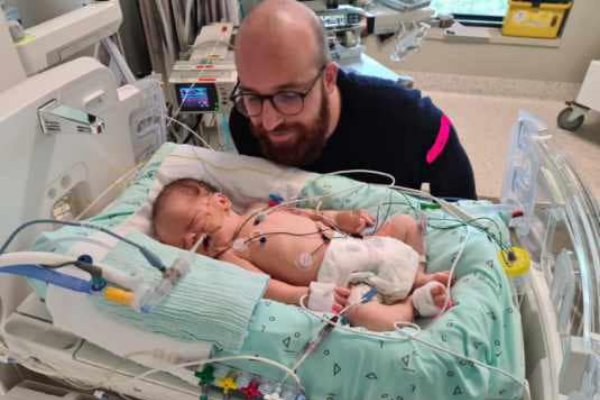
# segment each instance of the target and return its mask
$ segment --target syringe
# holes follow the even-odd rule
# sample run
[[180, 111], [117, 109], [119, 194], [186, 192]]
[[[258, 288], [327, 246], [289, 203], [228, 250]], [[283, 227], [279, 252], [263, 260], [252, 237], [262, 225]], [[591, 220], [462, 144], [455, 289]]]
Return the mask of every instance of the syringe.
[[163, 277], [157, 285], [153, 288], [144, 285], [139, 291], [136, 291], [135, 298], [136, 299], [134, 307], [140, 311], [145, 313], [150, 312], [168, 296], [179, 282], [182, 279], [189, 273], [194, 257], [199, 246], [205, 239], [207, 235], [201, 235], [189, 251], [177, 258], [169, 268], [163, 273]]

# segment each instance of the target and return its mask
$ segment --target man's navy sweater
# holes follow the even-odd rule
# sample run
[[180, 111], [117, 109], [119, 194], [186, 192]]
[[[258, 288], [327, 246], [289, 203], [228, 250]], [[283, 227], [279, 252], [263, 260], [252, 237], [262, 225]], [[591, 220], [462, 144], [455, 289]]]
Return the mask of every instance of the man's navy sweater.
[[[474, 178], [470, 162], [449, 119], [436, 107], [428, 97], [422, 97], [419, 91], [405, 89], [388, 80], [349, 73], [339, 70], [337, 82], [341, 97], [341, 115], [338, 125], [326, 144], [321, 155], [315, 162], [300, 167], [305, 170], [322, 173], [351, 169], [367, 169], [385, 172], [395, 176], [397, 185], [420, 189], [422, 183], [429, 182], [431, 194], [439, 197], [476, 198]], [[230, 117], [230, 128], [234, 142], [241, 155], [262, 156], [258, 142], [252, 134], [249, 120], [234, 109]], [[355, 177], [364, 181], [382, 183], [381, 178], [369, 174]]]

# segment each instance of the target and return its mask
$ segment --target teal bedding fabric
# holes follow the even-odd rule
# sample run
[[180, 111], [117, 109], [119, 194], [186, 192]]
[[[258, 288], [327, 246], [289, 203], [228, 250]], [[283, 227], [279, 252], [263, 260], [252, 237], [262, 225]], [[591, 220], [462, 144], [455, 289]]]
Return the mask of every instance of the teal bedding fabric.
[[[268, 277], [244, 270], [232, 265], [198, 255], [195, 257], [192, 270], [177, 286], [169, 297], [151, 313], [141, 314], [130, 308], [105, 301], [99, 297], [92, 298], [101, 311], [143, 330], [165, 335], [183, 341], [209, 341], [223, 348], [235, 351], [240, 349], [248, 333], [247, 327], [256, 305], [266, 289]], [[125, 193], [101, 214], [87, 221], [106, 228], [113, 228], [122, 223], [136, 212], [144, 202], [154, 180], [157, 170], [176, 145], [166, 143], [152, 158]], [[139, 271], [147, 283], [158, 282], [160, 275], [155, 268], [149, 265], [138, 250], [123, 242], [118, 242], [100, 261], [108, 265], [119, 268], [125, 272]], [[86, 240], [94, 241], [89, 237], [97, 232], [83, 228], [66, 227], [55, 231], [44, 233], [36, 243], [35, 250], [68, 254], [71, 247]], [[164, 245], [139, 232], [132, 232], [125, 237], [151, 250], [168, 266], [178, 257], [186, 253], [178, 249]], [[39, 296], [45, 298], [46, 285], [37, 281], [30, 281]]]
[[[256, 305], [266, 289], [268, 278], [210, 258], [198, 256], [194, 261], [191, 271], [177, 286], [169, 297], [152, 312], [147, 314], [139, 313], [132, 309], [96, 298], [97, 305], [103, 311], [140, 329], [165, 335], [183, 341], [210, 341], [221, 347], [238, 351], [246, 338], [248, 325]], [[145, 260], [138, 251], [132, 251], [130, 246], [121, 242], [102, 260], [108, 265], [119, 266], [121, 270], [127, 272], [140, 271], [140, 266], [146, 265]], [[183, 252], [161, 244], [143, 234], [135, 232], [126, 236], [135, 242], [153, 250], [166, 265], [171, 265]], [[145, 282], [158, 282], [160, 275], [151, 267], [141, 267]]]
[[[153, 184], [157, 172], [163, 162], [177, 146], [171, 143], [166, 143], [160, 148], [140, 171], [131, 184], [119, 197], [100, 214], [85, 221], [110, 230], [123, 223], [141, 207]], [[71, 247], [80, 241], [86, 240], [97, 232], [88, 229], [75, 227], [64, 227], [53, 231], [48, 231], [40, 235], [34, 246], [34, 251], [41, 251], [54, 252], [62, 254], [68, 254]], [[30, 285], [41, 299], [45, 298], [46, 290], [46, 284], [35, 280], [28, 280]]]
[[[505, 371], [524, 383], [524, 365], [520, 316], [512, 302], [509, 284], [499, 264], [496, 246], [488, 234], [470, 227], [471, 233], [456, 270], [457, 281], [452, 290], [452, 297], [456, 304], [451, 310], [432, 322], [411, 340], [401, 333], [392, 332], [377, 336], [365, 336], [363, 330], [352, 331], [337, 329], [299, 369], [299, 374], [307, 390], [308, 398], [316, 400], [352, 400], [375, 399], [403, 400], [422, 399], [521, 399], [524, 387], [514, 380], [459, 356], [463, 356]], [[249, 328], [250, 332], [241, 353], [258, 355], [282, 361], [290, 367], [300, 355], [302, 348], [323, 326], [318, 319], [297, 308], [269, 301], [262, 300], [257, 308]], [[428, 251], [428, 272], [448, 270], [462, 243], [467, 238], [467, 228], [447, 229], [458, 224], [443, 211], [428, 211], [428, 229], [426, 240]], [[377, 205], [386, 197], [390, 203], [389, 215], [396, 213], [416, 214], [421, 202], [381, 187], [363, 186], [322, 203], [324, 209], [344, 209], [365, 208], [377, 215]], [[336, 177], [325, 177], [307, 186], [302, 195], [307, 198], [356, 187], [356, 182]], [[238, 363], [233, 365], [278, 380], [283, 376], [270, 368], [254, 363], [250, 365]], [[492, 216], [489, 232], [507, 241], [508, 233], [498, 216]], [[432, 346], [455, 352], [456, 356], [440, 351]], [[223, 351], [216, 351], [215, 356], [228, 355]], [[379, 213], [388, 214], [387, 205]], [[405, 329], [406, 333], [414, 334], [415, 330]]]
[[[492, 215], [490, 220], [481, 220], [489, 226], [488, 232], [465, 227], [441, 210], [429, 210], [429, 204], [384, 188], [362, 184], [340, 177], [324, 176], [306, 185], [300, 197], [308, 199], [328, 193], [338, 193], [322, 200], [321, 209], [368, 209], [381, 222], [397, 213], [408, 213], [419, 218], [420, 209], [427, 209], [428, 227], [426, 238], [429, 273], [449, 269], [463, 241], [468, 240], [456, 270], [457, 281], [451, 293], [456, 306], [438, 319], [425, 324], [414, 340], [396, 331], [369, 337], [363, 329], [336, 329], [322, 346], [298, 370], [310, 400], [520, 399], [524, 387], [507, 376], [478, 364], [499, 368], [524, 382], [524, 366], [520, 315], [512, 302], [509, 284], [500, 266], [495, 241], [507, 241], [508, 233], [500, 218]], [[266, 283], [262, 277], [201, 256], [197, 260], [198, 267], [156, 314], [140, 315], [122, 306], [98, 302], [99, 309], [138, 327], [185, 340], [216, 337], [214, 356], [245, 354], [263, 356], [291, 366], [300, 355], [303, 347], [322, 328], [322, 322], [296, 307], [259, 299]], [[161, 148], [127, 191], [101, 215], [90, 220], [105, 227], [116, 227], [139, 209], [154, 182], [154, 177], [162, 162], [176, 146], [169, 144]], [[45, 235], [38, 243], [38, 250], [65, 252], [72, 244], [73, 237], [81, 239], [90, 234], [86, 231], [66, 228]], [[103, 260], [113, 265], [122, 265], [125, 270], [144, 264], [136, 250], [118, 244]], [[179, 250], [160, 244], [141, 234], [130, 234], [130, 238], [143, 243], [162, 257], [167, 264], [179, 254]], [[237, 362], [230, 365], [278, 381], [283, 375], [271, 367], [254, 362]], [[205, 282], [215, 282], [215, 276], [224, 294], [212, 292]], [[227, 327], [219, 326], [220, 321], [235, 321], [240, 324], [226, 334]], [[306, 201], [302, 206], [315, 207], [318, 203]], [[232, 298], [244, 292], [244, 297], [237, 302]], [[435, 347], [452, 351], [454, 356]], [[155, 274], [153, 270], [145, 270], [144, 274]], [[244, 332], [239, 331], [245, 321]]]

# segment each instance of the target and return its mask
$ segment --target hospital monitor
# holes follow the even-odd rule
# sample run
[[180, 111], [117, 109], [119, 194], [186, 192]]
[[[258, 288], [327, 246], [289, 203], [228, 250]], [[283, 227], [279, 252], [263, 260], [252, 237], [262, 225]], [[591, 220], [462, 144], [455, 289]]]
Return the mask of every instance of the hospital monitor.
[[[77, 8], [69, 12], [48, 20], [41, 19], [43, 22], [24, 30], [25, 37], [16, 43], [15, 46], [27, 75], [30, 76], [34, 74], [72, 58], [83, 50], [116, 33], [122, 21], [121, 9], [118, 0], [107, 0], [105, 1], [93, 1], [88, 5]], [[51, 8], [52, 2], [44, 2], [45, 8]], [[23, 4], [34, 3], [30, 1]]]
[[231, 108], [230, 96], [237, 82], [237, 74], [231, 42], [234, 26], [229, 23], [217, 23], [202, 28], [192, 47], [187, 59], [176, 61], [168, 81], [173, 85], [180, 112], [191, 113], [228, 113]]

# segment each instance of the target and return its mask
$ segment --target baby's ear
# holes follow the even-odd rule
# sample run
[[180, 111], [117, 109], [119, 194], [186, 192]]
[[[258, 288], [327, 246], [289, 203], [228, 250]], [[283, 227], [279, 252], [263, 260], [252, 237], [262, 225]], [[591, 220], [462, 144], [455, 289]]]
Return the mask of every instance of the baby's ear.
[[224, 209], [229, 210], [231, 207], [231, 202], [228, 197], [223, 194], [224, 193], [217, 192], [215, 194], [218, 204], [220, 204]]

